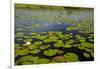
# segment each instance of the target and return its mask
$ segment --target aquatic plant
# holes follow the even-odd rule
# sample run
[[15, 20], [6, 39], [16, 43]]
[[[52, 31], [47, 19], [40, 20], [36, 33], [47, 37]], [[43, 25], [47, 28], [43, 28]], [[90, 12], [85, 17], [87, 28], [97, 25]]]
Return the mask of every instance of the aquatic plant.
[[89, 48], [94, 49], [94, 44], [86, 42], [84, 42], [80, 44], [85, 48]]
[[16, 40], [20, 41], [24, 39], [22, 38], [17, 38]]
[[34, 49], [38, 48], [38, 46], [33, 44], [28, 44], [30, 45], [23, 45], [26, 46], [29, 48], [27, 49]]
[[47, 43], [52, 42], [57, 42], [58, 39], [60, 39], [56, 36], [52, 35], [53, 36], [49, 36], [49, 38], [44, 40], [43, 41]]
[[36, 64], [45, 64], [49, 63], [49, 60], [45, 58], [42, 58], [32, 61]]
[[28, 38], [27, 39], [31, 37], [27, 35], [28, 36], [24, 36], [24, 38]]
[[62, 40], [58, 40], [54, 45], [54, 47], [62, 47], [64, 44]]
[[62, 50], [57, 49], [57, 54], [63, 54], [65, 52]]
[[27, 61], [33, 62], [39, 59], [39, 57], [35, 57], [28, 55], [30, 56], [24, 56], [17, 60], [16, 63], [17, 64], [24, 62], [29, 62]]
[[91, 56], [94, 57], [94, 52], [91, 52]]
[[35, 28], [39, 28], [40, 26], [40, 24], [36, 23], [38, 24], [33, 24], [32, 27]]
[[68, 43], [66, 43], [66, 44], [62, 46], [65, 48], [71, 48], [73, 46]]
[[28, 49], [24, 49], [20, 50], [21, 49], [16, 49], [15, 52], [15, 56], [21, 55], [25, 55], [29, 53], [29, 50]]
[[31, 42], [33, 40], [31, 39], [25, 39], [24, 42]]
[[47, 35], [43, 36], [39, 36], [35, 38], [42, 40], [43, 40], [47, 38]]
[[63, 56], [58, 56], [54, 57], [51, 61], [51, 63], [58, 63], [65, 62], [65, 57]]
[[49, 48], [49, 45], [45, 46], [40, 46], [40, 49], [43, 50]]
[[86, 41], [84, 37], [80, 37], [79, 41], [81, 42], [85, 42]]
[[23, 62], [20, 64], [25, 65], [29, 65], [34, 63], [28, 61], [27, 62]]
[[50, 23], [47, 23], [43, 24], [47, 27], [49, 24]]
[[57, 50], [53, 49], [47, 49], [49, 50], [45, 50], [43, 53], [44, 55], [49, 56], [54, 56], [57, 52]]
[[79, 61], [79, 58], [77, 54], [69, 52], [69, 53], [64, 54], [64, 56], [66, 60], [66, 62], [75, 62]]
[[33, 44], [35, 45], [41, 45], [43, 43], [40, 41], [38, 41]]
[[66, 27], [66, 30], [71, 31], [72, 30], [76, 30], [76, 28], [71, 26], [72, 27]]
[[87, 53], [83, 53], [83, 56], [87, 58], [90, 58], [90, 55]]
[[34, 32], [30, 32], [29, 35], [37, 35], [39, 33]]
[[40, 52], [42, 50], [37, 49], [33, 49], [31, 52], [32, 54], [36, 54]]
[[24, 35], [24, 33], [22, 32], [20, 32], [16, 34], [15, 37], [23, 37]]
[[23, 31], [25, 29], [21, 28], [17, 28], [16, 31]]

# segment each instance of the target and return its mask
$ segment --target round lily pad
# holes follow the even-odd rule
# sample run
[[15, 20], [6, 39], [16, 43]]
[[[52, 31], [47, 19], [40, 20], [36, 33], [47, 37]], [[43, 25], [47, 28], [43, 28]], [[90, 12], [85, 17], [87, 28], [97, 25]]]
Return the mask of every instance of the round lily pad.
[[75, 62], [79, 61], [79, 58], [77, 54], [73, 53], [68, 53], [64, 54], [64, 56], [66, 60], [66, 62]]
[[31, 51], [32, 54], [36, 54], [40, 52], [42, 50], [36, 49], [35, 49]]
[[83, 53], [83, 56], [87, 58], [90, 58], [90, 55], [87, 53]]
[[51, 63], [58, 63], [65, 62], [65, 57], [63, 56], [58, 56], [54, 57], [51, 61]]
[[44, 55], [49, 56], [54, 56], [57, 52], [57, 50], [53, 49], [47, 49], [49, 50], [45, 50], [43, 53]]

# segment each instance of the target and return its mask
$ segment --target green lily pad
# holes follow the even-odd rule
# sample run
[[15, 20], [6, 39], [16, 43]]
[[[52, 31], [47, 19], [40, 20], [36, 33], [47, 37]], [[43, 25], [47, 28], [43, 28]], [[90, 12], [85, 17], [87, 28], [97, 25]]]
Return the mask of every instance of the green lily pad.
[[91, 52], [91, 56], [94, 57], [94, 52]]
[[71, 31], [72, 30], [76, 30], [76, 28], [74, 27], [68, 27], [65, 29]]
[[66, 44], [62, 46], [65, 48], [71, 48], [73, 46], [67, 43]]
[[35, 45], [41, 45], [43, 43], [40, 41], [38, 41], [33, 44]]
[[37, 64], [45, 64], [49, 63], [49, 60], [45, 58], [41, 58], [41, 59], [34, 60], [34, 63]]
[[40, 52], [42, 50], [36, 49], [35, 49], [31, 51], [32, 54], [36, 54]]
[[26, 62], [30, 61], [34, 63], [34, 61], [38, 60], [40, 58], [38, 57], [28, 56], [24, 56], [22, 57], [16, 61], [16, 64], [23, 63], [21, 62]]
[[30, 62], [26, 61], [28, 62], [23, 62], [20, 64], [25, 65], [29, 65], [34, 63]]
[[58, 40], [57, 43], [54, 44], [54, 47], [62, 47], [64, 44], [62, 40]]
[[48, 48], [50, 46], [48, 45], [46, 46], [41, 46], [40, 49], [43, 50]]
[[31, 42], [33, 40], [31, 39], [25, 39], [24, 42]]
[[79, 61], [79, 58], [77, 54], [73, 53], [68, 53], [64, 54], [64, 56], [66, 60], [66, 62], [75, 62]]
[[51, 63], [58, 63], [65, 62], [65, 57], [63, 56], [58, 56], [54, 57], [51, 61]]
[[29, 50], [28, 49], [24, 49], [22, 50], [15, 50], [15, 54], [16, 56], [21, 55], [25, 55], [29, 53]]
[[87, 58], [90, 58], [90, 55], [87, 53], [83, 53], [83, 56]]
[[53, 49], [47, 49], [49, 50], [45, 50], [43, 53], [44, 55], [49, 56], [54, 56], [57, 52], [57, 50]]

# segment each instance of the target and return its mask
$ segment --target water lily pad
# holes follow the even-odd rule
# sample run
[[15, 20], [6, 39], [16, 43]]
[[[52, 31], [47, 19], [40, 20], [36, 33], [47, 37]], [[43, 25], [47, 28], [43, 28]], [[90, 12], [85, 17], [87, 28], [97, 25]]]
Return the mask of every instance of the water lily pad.
[[54, 57], [51, 61], [51, 63], [58, 63], [65, 62], [65, 57], [63, 56], [58, 56]]
[[40, 52], [42, 50], [37, 49], [33, 49], [31, 52], [32, 54], [36, 54]]
[[28, 62], [23, 62], [20, 64], [25, 65], [29, 65], [34, 63], [30, 62], [26, 61]]
[[83, 56], [87, 58], [90, 58], [90, 55], [87, 53], [83, 53]]
[[46, 46], [41, 46], [40, 49], [43, 50], [48, 48], [50, 46], [48, 45]]
[[41, 45], [43, 43], [40, 41], [38, 41], [33, 44], [35, 45]]
[[31, 42], [33, 40], [31, 39], [25, 39], [24, 42]]
[[65, 48], [71, 48], [73, 46], [67, 43], [66, 44], [62, 46]]
[[68, 53], [64, 54], [64, 56], [66, 60], [66, 62], [75, 62], [79, 61], [79, 58], [77, 54], [73, 53]]
[[65, 29], [71, 31], [72, 30], [76, 30], [76, 28], [74, 27], [68, 27]]
[[29, 44], [31, 45], [27, 45], [29, 49], [35, 49], [39, 47], [33, 44]]
[[62, 40], [58, 40], [57, 43], [54, 44], [54, 47], [62, 47], [64, 44]]
[[24, 62], [28, 62], [29, 61], [33, 62], [39, 59], [39, 57], [28, 56], [24, 56], [22, 57], [16, 61], [16, 65], [17, 64]]
[[49, 50], [45, 50], [43, 53], [44, 55], [49, 56], [54, 56], [57, 52], [57, 50], [53, 49], [47, 49]]
[[46, 64], [50, 61], [49, 60], [45, 58], [41, 58], [41, 59], [34, 60], [34, 63], [37, 64]]
[[91, 56], [94, 57], [94, 52], [91, 52]]
[[18, 50], [19, 49], [15, 50], [15, 54], [16, 56], [21, 55], [25, 55], [29, 53], [29, 50], [28, 49]]

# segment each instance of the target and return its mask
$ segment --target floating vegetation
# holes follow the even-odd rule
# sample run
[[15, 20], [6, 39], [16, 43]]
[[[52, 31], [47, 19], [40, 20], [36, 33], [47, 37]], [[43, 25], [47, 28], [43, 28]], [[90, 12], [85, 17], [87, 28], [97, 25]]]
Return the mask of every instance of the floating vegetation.
[[77, 54], [73, 53], [68, 53], [64, 54], [65, 59], [66, 57], [66, 62], [78, 62], [79, 60], [79, 58]]
[[35, 42], [34, 45], [41, 45], [43, 43], [39, 41], [37, 42]]
[[87, 53], [83, 53], [84, 57], [89, 58], [90, 58], [90, 55]]
[[45, 50], [43, 53], [44, 55], [49, 56], [54, 56], [57, 52], [57, 50], [53, 49], [47, 49], [49, 50]]
[[86, 60], [93, 61], [94, 59], [94, 23], [93, 25], [94, 19], [94, 9], [92, 8], [71, 7], [55, 6], [48, 6], [44, 5], [38, 6], [40, 5], [22, 4], [15, 4], [15, 38], [14, 50], [15, 54], [14, 59], [15, 57], [15, 65], [21, 65], [40, 64], [56, 63], [71, 62], [75, 62], [88, 61]]
[[75, 30], [77, 29], [74, 27], [67, 27], [66, 30], [70, 31]]
[[58, 39], [57, 43], [55, 43], [54, 47], [62, 47], [64, 45], [63, 41], [59, 40]]
[[36, 54], [40, 52], [40, 50], [39, 49], [35, 49], [31, 51], [32, 54]]
[[21, 55], [25, 55], [29, 53], [29, 50], [27, 49], [23, 49], [21, 50], [15, 50], [15, 55], [17, 56]]
[[41, 46], [40, 49], [43, 50], [49, 48], [49, 45], [45, 46]]
[[51, 63], [58, 63], [65, 62], [65, 57], [63, 56], [58, 56], [54, 57], [51, 61]]
[[31, 39], [25, 39], [24, 42], [31, 42], [33, 40]]

